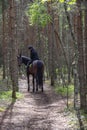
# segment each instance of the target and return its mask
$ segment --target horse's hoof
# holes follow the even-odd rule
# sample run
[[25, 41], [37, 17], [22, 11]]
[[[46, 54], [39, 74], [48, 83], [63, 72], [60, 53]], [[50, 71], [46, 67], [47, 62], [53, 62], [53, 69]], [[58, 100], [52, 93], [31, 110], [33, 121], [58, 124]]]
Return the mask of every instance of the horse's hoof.
[[28, 87], [28, 93], [30, 91], [30, 87]]
[[38, 89], [35, 90], [38, 91]]
[[43, 89], [42, 87], [42, 91], [43, 93]]

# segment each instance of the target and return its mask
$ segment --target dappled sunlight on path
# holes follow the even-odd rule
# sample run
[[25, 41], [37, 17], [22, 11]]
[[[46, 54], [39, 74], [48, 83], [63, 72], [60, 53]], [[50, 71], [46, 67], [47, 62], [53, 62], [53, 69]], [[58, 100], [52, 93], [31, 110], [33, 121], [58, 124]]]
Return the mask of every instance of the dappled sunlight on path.
[[9, 106], [8, 110], [4, 113], [4, 111], [2, 115], [0, 112], [0, 130], [73, 130], [69, 127], [68, 122], [68, 118], [65, 116], [64, 109], [66, 106], [65, 102], [64, 101], [61, 97], [54, 93], [54, 92], [50, 86], [46, 84], [44, 86], [44, 91], [43, 93], [39, 91], [39, 92], [32, 93], [32, 86], [29, 94], [27, 91], [27, 83], [25, 79], [23, 79], [19, 81], [19, 85], [20, 91], [21, 92], [24, 94], [24, 98], [16, 100], [12, 106]]

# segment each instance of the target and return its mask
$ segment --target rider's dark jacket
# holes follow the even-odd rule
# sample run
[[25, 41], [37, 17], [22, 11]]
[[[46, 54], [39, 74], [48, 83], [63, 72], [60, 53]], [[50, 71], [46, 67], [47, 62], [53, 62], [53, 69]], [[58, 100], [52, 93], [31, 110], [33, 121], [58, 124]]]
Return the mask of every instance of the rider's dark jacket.
[[39, 57], [35, 49], [32, 47], [32, 49], [30, 51], [30, 57], [33, 63], [34, 60], [39, 60]]
[[28, 48], [30, 51], [30, 55], [31, 61], [28, 62], [27, 67], [35, 60], [39, 60], [39, 58], [38, 54], [34, 48], [32, 47], [28, 47]]

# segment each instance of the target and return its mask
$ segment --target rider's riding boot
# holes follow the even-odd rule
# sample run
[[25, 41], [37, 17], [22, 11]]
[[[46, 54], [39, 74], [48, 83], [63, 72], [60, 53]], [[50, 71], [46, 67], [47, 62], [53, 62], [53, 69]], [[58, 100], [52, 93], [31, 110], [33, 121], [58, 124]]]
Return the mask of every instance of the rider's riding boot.
[[28, 62], [26, 69], [28, 70], [29, 66], [29, 64]]

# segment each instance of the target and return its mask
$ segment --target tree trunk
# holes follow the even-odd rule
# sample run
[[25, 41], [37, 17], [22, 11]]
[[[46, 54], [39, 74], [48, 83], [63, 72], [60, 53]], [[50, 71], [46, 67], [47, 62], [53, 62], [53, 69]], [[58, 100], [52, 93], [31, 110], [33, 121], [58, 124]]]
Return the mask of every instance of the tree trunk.
[[3, 44], [2, 48], [3, 54], [3, 79], [5, 79], [6, 75], [5, 71], [6, 69], [5, 61], [6, 51], [5, 38], [5, 23], [6, 25], [5, 20], [5, 2], [6, 1], [2, 0], [2, 19], [3, 27], [2, 25], [3, 30], [2, 28], [3, 34], [3, 41], [2, 46]]
[[78, 50], [79, 54], [78, 61], [78, 73], [79, 77], [80, 89], [80, 96], [81, 108], [84, 109], [85, 109], [86, 103], [86, 93], [85, 92], [86, 88], [84, 87], [86, 87], [84, 83], [85, 83], [85, 76], [84, 63], [85, 59], [84, 58], [84, 52], [83, 37], [83, 30], [82, 26], [83, 28], [82, 24], [83, 26], [82, 22], [83, 14], [82, 16], [81, 5], [81, 1], [77, 1], [77, 2], [79, 6], [79, 10], [80, 8], [79, 12], [79, 16], [77, 18], [77, 36]]
[[[54, 31], [54, 22], [53, 23], [48, 25], [48, 37], [49, 51], [48, 50], [49, 54], [48, 52], [49, 58], [49, 72], [51, 79], [51, 84], [53, 87], [54, 83], [55, 73], [55, 68], [54, 63], [55, 65], [54, 58], [54, 38], [55, 40]], [[54, 16], [53, 12], [50, 7], [51, 6], [47, 5], [48, 7], [48, 13], [52, 15], [52, 16], [53, 22], [54, 20]]]
[[86, 104], [85, 108], [87, 112], [87, 1], [85, 1], [84, 5], [85, 3], [85, 9], [83, 13], [84, 17], [84, 26], [83, 24], [84, 32], [84, 44], [85, 50], [84, 54], [85, 60], [84, 65], [85, 63], [84, 69], [85, 67], [85, 84], [84, 82], [85, 86], [85, 99], [86, 103], [84, 104]]
[[18, 69], [17, 64], [17, 52], [16, 37], [16, 31], [15, 24], [16, 26], [15, 21], [16, 18], [15, 13], [15, 5], [14, 0], [9, 0], [9, 26], [10, 32], [9, 30], [10, 35], [9, 33], [10, 37], [10, 43], [9, 41], [10, 45], [9, 43], [10, 53], [10, 69], [11, 73], [12, 87], [12, 98], [16, 98], [16, 91], [18, 91], [18, 75], [17, 71], [18, 73], [17, 67]]

